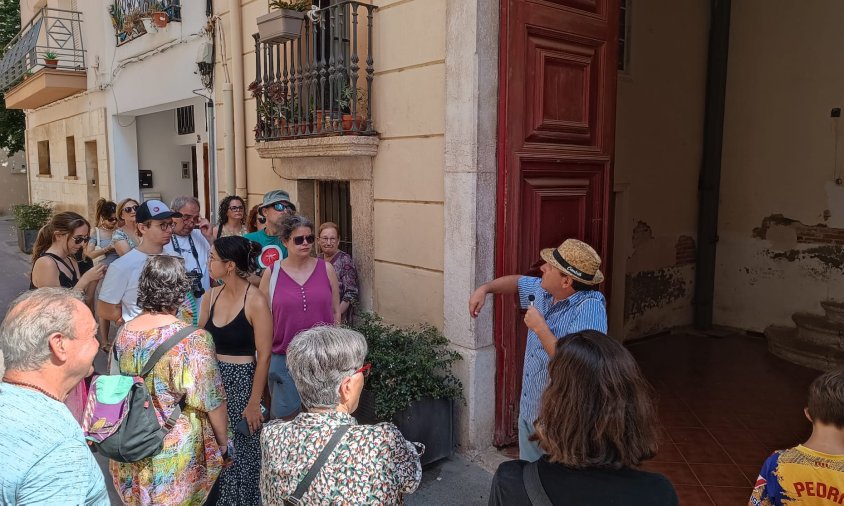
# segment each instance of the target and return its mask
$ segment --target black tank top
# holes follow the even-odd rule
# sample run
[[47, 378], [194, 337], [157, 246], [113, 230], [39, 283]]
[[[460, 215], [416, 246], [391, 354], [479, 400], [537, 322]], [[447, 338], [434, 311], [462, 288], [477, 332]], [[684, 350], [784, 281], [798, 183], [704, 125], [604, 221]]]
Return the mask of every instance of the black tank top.
[[244, 295], [243, 308], [229, 323], [221, 327], [217, 327], [213, 322], [214, 308], [217, 300], [222, 292], [222, 288], [213, 301], [210, 308], [208, 320], [205, 325], [205, 329], [210, 332], [215, 343], [217, 353], [232, 356], [254, 356], [256, 352], [254, 331], [245, 314], [245, 306], [249, 285]]
[[[58, 275], [59, 285], [64, 288], [73, 289], [78, 282], [79, 279], [76, 270], [73, 265], [69, 265], [57, 255], [47, 252], [40, 256], [50, 256], [56, 264], [59, 273]], [[63, 265], [67, 270], [71, 272], [71, 276], [69, 276], [60, 269], [59, 264]], [[38, 288], [32, 281], [32, 271], [31, 274], [30, 289], [34, 290]]]

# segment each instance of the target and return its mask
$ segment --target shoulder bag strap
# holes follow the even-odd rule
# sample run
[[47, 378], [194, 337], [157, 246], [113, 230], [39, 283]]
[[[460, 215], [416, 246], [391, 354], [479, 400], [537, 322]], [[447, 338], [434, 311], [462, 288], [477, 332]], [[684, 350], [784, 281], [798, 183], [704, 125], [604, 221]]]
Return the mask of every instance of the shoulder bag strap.
[[541, 483], [538, 470], [538, 462], [534, 461], [526, 464], [523, 469], [523, 482], [530, 501], [533, 506], [552, 506], [552, 503]]
[[[117, 353], [117, 348], [114, 342], [112, 342], [111, 354], [111, 358], [109, 366], [109, 375], [117, 375], [121, 374], [119, 367], [119, 363]], [[115, 336], [119, 335], [125, 326], [125, 322], [123, 326], [122, 324], [116, 331]]]
[[279, 259], [269, 267], [271, 272], [271, 275], [268, 289], [269, 299], [269, 305], [272, 312], [272, 305], [274, 293], [278, 279], [279, 274], [281, 269], [280, 263], [282, 259]]
[[[189, 335], [199, 329], [194, 326], [187, 326], [176, 333], [163, 343], [159, 345], [147, 361], [142, 369], [141, 376], [145, 378], [161, 358], [176, 345]], [[183, 396], [161, 428], [165, 435], [171, 430], [176, 423], [185, 405], [185, 399]]]
[[312, 482], [326, 462], [329, 457], [349, 428], [349, 425], [342, 425], [337, 427], [334, 433], [306, 475], [298, 485], [295, 491], [287, 500], [288, 503], [295, 505], [300, 504], [301, 499], [308, 490]]

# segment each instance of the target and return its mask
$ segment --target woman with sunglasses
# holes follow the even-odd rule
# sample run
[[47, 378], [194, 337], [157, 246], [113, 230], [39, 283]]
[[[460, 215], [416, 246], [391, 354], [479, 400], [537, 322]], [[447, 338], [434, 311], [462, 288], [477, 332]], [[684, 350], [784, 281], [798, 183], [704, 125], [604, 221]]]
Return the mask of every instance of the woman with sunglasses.
[[[100, 264], [82, 273], [74, 256], [88, 244], [90, 227], [85, 218], [74, 212], [62, 212], [54, 215], [49, 222], [40, 229], [32, 253], [33, 265], [31, 275], [30, 289], [49, 287], [61, 287], [81, 291], [84, 295], [93, 291], [98, 281], [103, 278], [107, 265]], [[65, 403], [76, 419], [81, 422], [87, 391], [83, 380], [66, 398]]]
[[273, 342], [268, 384], [271, 397], [271, 418], [292, 418], [300, 410], [300, 398], [286, 365], [286, 354], [289, 344], [298, 333], [318, 325], [340, 323], [339, 285], [334, 269], [331, 264], [320, 258], [310, 256], [315, 240], [314, 229], [311, 221], [300, 215], [291, 215], [282, 220], [280, 228], [280, 238], [289, 253], [287, 257], [270, 265], [264, 272], [260, 284], [260, 290], [268, 297], [273, 319]]
[[[367, 342], [359, 332], [340, 327], [318, 326], [300, 333], [288, 348], [290, 373], [301, 393], [302, 405], [307, 409], [290, 422], [271, 421], [265, 425], [261, 439], [263, 462], [261, 468], [261, 489], [263, 504], [269, 506], [287, 504], [303, 477], [313, 471], [315, 478], [299, 499], [302, 504], [402, 504], [403, 496], [416, 490], [421, 480], [420, 454], [393, 424], [359, 425], [351, 414], [357, 407], [371, 366], [364, 363], [367, 352]], [[336, 445], [321, 468], [311, 468], [334, 434], [340, 435]]]
[[259, 431], [263, 422], [262, 397], [266, 386], [272, 345], [272, 317], [264, 294], [248, 282], [247, 277], [258, 268], [257, 259], [261, 249], [259, 244], [237, 236], [217, 238], [213, 243], [208, 261], [208, 271], [213, 278], [223, 282], [222, 286], [214, 286], [202, 300], [199, 326], [211, 333], [215, 344], [218, 363], [227, 400], [227, 412], [230, 426], [233, 430], [234, 458], [232, 466], [224, 470], [220, 477], [216, 505], [260, 505], [258, 482], [261, 464]]
[[236, 195], [231, 195], [224, 198], [220, 203], [218, 213], [218, 227], [213, 231], [214, 239], [222, 237], [233, 236], [244, 236], [247, 232], [246, 221], [244, 217], [246, 216], [245, 203], [242, 198]]
[[[100, 264], [109, 265], [119, 257], [113, 242], [113, 235], [118, 225], [117, 204], [102, 198], [96, 203], [95, 218], [96, 226], [93, 231], [92, 236], [86, 251], [87, 257], [96, 261]], [[109, 342], [110, 321], [99, 317], [99, 338], [101, 349], [107, 353], [110, 349]], [[98, 296], [102, 283], [101, 279], [97, 285], [94, 296], [94, 301]]]
[[115, 230], [112, 236], [112, 240], [116, 251], [119, 256], [123, 256], [137, 246], [140, 242], [140, 237], [137, 232], [136, 216], [136, 212], [138, 208], [138, 202], [130, 198], [125, 198], [117, 206], [117, 215], [119, 228]]

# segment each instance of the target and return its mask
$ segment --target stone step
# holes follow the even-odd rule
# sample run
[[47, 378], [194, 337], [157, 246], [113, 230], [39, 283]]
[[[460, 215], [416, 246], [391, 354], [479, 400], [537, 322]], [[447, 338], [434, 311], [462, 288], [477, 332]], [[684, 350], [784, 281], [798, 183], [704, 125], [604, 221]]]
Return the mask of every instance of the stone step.
[[824, 371], [833, 369], [844, 365], [844, 350], [837, 346], [827, 346], [807, 341], [803, 339], [797, 329], [788, 327], [772, 326], [765, 330], [769, 351], [773, 354], [790, 362], [810, 368]]
[[809, 343], [827, 347], [831, 349], [844, 349], [844, 325], [833, 323], [828, 320], [823, 316], [805, 313], [797, 313], [792, 316], [792, 319], [797, 326], [798, 335], [805, 343]]
[[827, 319], [832, 323], [844, 325], [844, 302], [833, 300], [821, 301], [821, 305], [825, 310]]

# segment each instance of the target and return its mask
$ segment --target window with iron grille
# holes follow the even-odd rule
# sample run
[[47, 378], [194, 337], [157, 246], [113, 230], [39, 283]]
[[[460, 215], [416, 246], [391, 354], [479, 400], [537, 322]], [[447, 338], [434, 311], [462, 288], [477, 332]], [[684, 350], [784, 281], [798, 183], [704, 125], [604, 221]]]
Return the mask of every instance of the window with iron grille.
[[618, 59], [617, 68], [620, 73], [629, 73], [630, 47], [631, 19], [631, 4], [632, 0], [621, 0], [620, 3], [618, 40]]
[[351, 255], [352, 251], [352, 218], [350, 200], [350, 185], [348, 181], [319, 181], [317, 187], [318, 213], [319, 224], [327, 222], [335, 222], [339, 227], [339, 249]]
[[191, 106], [180, 107], [176, 109], [177, 123], [177, 131], [178, 135], [183, 135], [192, 134], [195, 132], [194, 117], [194, 108], [192, 104]]

